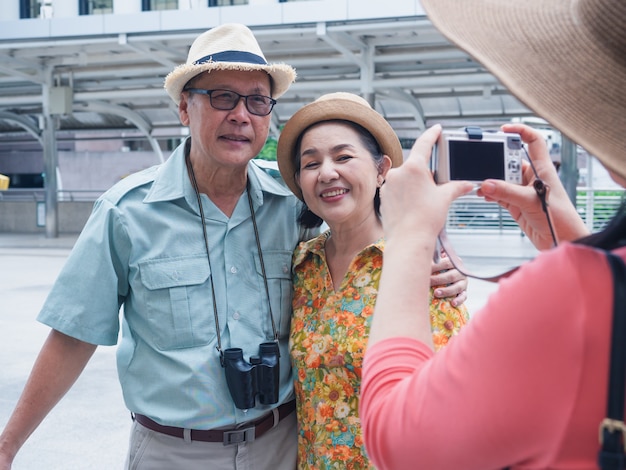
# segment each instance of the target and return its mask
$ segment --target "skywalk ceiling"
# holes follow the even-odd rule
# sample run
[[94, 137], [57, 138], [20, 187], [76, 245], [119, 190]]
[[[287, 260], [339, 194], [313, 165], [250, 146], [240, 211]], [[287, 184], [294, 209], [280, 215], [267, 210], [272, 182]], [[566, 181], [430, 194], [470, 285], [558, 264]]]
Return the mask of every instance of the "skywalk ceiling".
[[[410, 19], [288, 25], [269, 28], [252, 28], [269, 62], [283, 62], [293, 65], [298, 73], [298, 80], [280, 100], [273, 114], [274, 132], [300, 107], [324, 93], [335, 91], [351, 91], [375, 100], [377, 110], [387, 118], [402, 138], [415, 138], [426, 122], [445, 121], [461, 124], [478, 119], [494, 124], [514, 117], [528, 115], [528, 111], [479, 65], [443, 39], [425, 18], [417, 17]], [[121, 34], [65, 39], [0, 42], [0, 140], [22, 138], [29, 127], [38, 127], [42, 110], [42, 84], [51, 79], [54, 86], [70, 87], [73, 91], [72, 114], [59, 116], [59, 134], [78, 135], [85, 131], [108, 130], [134, 133], [137, 129], [156, 137], [172, 137], [182, 135], [177, 110], [162, 87], [164, 76], [176, 65], [185, 62], [189, 46], [200, 30], [153, 34]]]

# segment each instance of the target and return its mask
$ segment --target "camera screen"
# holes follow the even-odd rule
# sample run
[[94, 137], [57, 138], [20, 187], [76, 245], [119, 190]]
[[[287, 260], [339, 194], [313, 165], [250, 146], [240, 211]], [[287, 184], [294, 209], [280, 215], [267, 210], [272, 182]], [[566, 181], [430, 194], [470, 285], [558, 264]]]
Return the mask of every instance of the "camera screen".
[[450, 180], [464, 180], [481, 181], [487, 179], [505, 179], [504, 149], [504, 143], [500, 142], [474, 141], [461, 141], [449, 140], [449, 149]]

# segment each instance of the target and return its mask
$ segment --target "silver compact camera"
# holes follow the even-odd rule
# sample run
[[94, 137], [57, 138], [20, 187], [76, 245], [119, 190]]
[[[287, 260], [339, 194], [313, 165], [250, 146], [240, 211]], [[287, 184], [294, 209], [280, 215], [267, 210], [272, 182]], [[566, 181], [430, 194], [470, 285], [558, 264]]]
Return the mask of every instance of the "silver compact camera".
[[466, 180], [478, 183], [486, 179], [498, 179], [517, 184], [522, 184], [522, 163], [523, 143], [519, 134], [483, 131], [480, 127], [467, 127], [460, 130], [443, 130], [436, 146], [433, 161], [434, 176], [437, 183], [443, 183], [454, 180]]

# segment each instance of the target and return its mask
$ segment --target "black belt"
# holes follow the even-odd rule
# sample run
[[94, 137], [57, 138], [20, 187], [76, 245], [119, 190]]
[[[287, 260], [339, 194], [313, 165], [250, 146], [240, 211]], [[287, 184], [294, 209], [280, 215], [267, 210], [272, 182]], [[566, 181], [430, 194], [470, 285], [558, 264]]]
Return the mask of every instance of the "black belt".
[[279, 406], [277, 409], [277, 422], [274, 418], [275, 414], [273, 411], [262, 417], [250, 422], [244, 423], [241, 427], [228, 430], [187, 430], [176, 427], [162, 425], [143, 415], [135, 414], [134, 419], [143, 426], [153, 431], [179, 438], [185, 438], [185, 432], [188, 432], [190, 440], [208, 442], [221, 442], [225, 445], [236, 444], [253, 441], [256, 438], [260, 437], [276, 425], [295, 410], [295, 399]]

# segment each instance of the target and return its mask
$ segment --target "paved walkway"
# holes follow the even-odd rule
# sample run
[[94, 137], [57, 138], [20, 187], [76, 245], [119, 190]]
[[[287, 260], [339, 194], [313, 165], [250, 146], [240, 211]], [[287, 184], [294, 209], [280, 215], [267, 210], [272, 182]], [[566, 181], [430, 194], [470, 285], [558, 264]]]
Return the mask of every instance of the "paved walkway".
[[[26, 443], [13, 465], [13, 470], [88, 470], [121, 469], [124, 463], [130, 426], [130, 415], [124, 406], [115, 368], [115, 349], [111, 347], [99, 347], [77, 382]], [[64, 236], [54, 239], [47, 239], [42, 235], [0, 234], [0, 330], [2, 334], [0, 345], [0, 428], [3, 428], [19, 396], [38, 352], [50, 329], [38, 323], [35, 318], [75, 241], [76, 236]]]
[[[122, 468], [126, 454], [131, 418], [124, 406], [117, 378], [114, 347], [99, 347], [77, 382], [26, 443], [14, 463], [13, 470], [109, 470]], [[76, 239], [74, 235], [64, 235], [50, 240], [43, 235], [0, 233], [0, 330], [2, 334], [0, 345], [0, 428], [3, 428], [21, 392], [37, 354], [50, 329], [34, 320]], [[458, 253], [470, 267], [473, 261], [495, 263], [505, 261], [519, 262], [534, 255], [534, 251], [526, 239], [517, 235], [497, 236], [477, 235], [450, 236]], [[468, 288], [469, 299], [467, 304], [471, 312], [475, 312], [495, 288], [495, 284], [472, 280]], [[498, 246], [498, 253], [492, 250]]]

